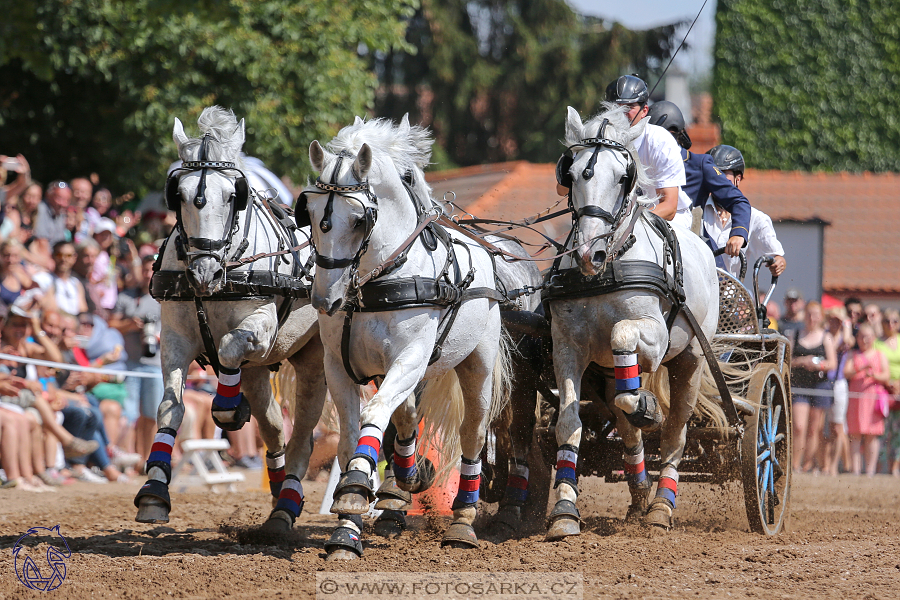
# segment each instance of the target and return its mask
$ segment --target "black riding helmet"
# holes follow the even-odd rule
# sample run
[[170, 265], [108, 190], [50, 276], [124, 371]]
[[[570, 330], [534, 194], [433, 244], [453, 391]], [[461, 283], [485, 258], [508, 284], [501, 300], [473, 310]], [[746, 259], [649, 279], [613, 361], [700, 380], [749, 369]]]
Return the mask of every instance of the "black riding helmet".
[[741, 152], [732, 146], [722, 144], [711, 148], [708, 152], [712, 157], [716, 166], [722, 171], [731, 171], [743, 175], [745, 167], [744, 160]]
[[668, 101], [661, 101], [653, 104], [648, 111], [648, 115], [650, 118], [650, 123], [664, 128], [673, 134], [680, 145], [686, 149], [690, 149], [692, 143], [685, 129], [685, 121], [682, 113], [678, 107], [673, 103]]
[[618, 104], [646, 104], [649, 99], [649, 90], [647, 85], [643, 80], [636, 76], [632, 75], [623, 75], [609, 84], [606, 89], [606, 100]]

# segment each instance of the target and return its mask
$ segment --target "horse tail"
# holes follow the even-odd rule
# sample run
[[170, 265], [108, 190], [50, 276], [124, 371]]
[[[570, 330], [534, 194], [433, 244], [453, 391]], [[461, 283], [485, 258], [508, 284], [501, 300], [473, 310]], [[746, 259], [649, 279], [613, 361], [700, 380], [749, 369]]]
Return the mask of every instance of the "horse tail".
[[[420, 418], [425, 424], [420, 446], [422, 456], [426, 456], [431, 449], [438, 455], [437, 474], [437, 483], [441, 485], [447, 481], [452, 471], [458, 464], [461, 454], [460, 436], [459, 431], [465, 415], [465, 405], [462, 391], [455, 369], [451, 369], [442, 376], [428, 381], [423, 390], [418, 412]], [[500, 418], [508, 402], [511, 378], [510, 341], [507, 334], [504, 330], [500, 339], [499, 351], [495, 360], [492, 376], [491, 398], [488, 410], [487, 433], [495, 419]]]
[[[726, 344], [712, 342], [713, 354], [720, 357], [730, 352], [732, 357], [726, 362], [719, 360], [718, 364], [734, 399], [748, 402], [742, 392], [746, 392], [749, 383], [752, 365], [758, 360]], [[728, 428], [727, 418], [724, 412], [716, 383], [708, 363], [703, 360], [700, 387], [694, 412], [711, 426], [723, 431]], [[664, 414], [668, 415], [670, 407], [670, 396], [668, 370], [665, 366], [660, 366], [656, 371], [645, 376], [643, 387], [655, 395], [660, 403]]]

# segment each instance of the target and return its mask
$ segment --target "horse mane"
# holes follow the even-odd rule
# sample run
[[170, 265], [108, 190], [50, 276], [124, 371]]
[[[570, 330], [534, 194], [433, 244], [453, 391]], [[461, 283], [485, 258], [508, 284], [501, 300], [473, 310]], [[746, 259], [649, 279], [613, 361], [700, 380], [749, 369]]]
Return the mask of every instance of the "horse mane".
[[204, 135], [209, 134], [211, 143], [207, 145], [207, 160], [235, 162], [238, 168], [242, 168], [240, 153], [243, 142], [243, 136], [236, 135], [239, 123], [233, 111], [219, 106], [210, 106], [203, 110], [198, 119], [198, 124], [201, 134], [200, 138], [191, 138], [179, 147], [179, 156], [183, 161], [192, 160], [197, 154], [193, 151], [200, 146]]
[[367, 144], [372, 150], [373, 160], [382, 167], [389, 167], [397, 172], [401, 176], [410, 170], [418, 171], [415, 177], [417, 187], [424, 185], [428, 192], [425, 197], [430, 201], [430, 189], [424, 182], [424, 170], [430, 163], [432, 147], [434, 140], [427, 128], [416, 125], [412, 126], [398, 125], [389, 119], [379, 118], [367, 121], [357, 118], [355, 123], [341, 129], [338, 133], [326, 146], [327, 151], [335, 154], [346, 151], [354, 155], [358, 153], [363, 144]]
[[580, 143], [582, 139], [593, 137], [599, 137], [599, 128], [604, 118], [608, 119], [609, 123], [604, 132], [603, 137], [622, 143], [630, 153], [636, 166], [636, 186], [646, 191], [653, 191], [651, 196], [646, 195], [642, 197], [641, 202], [651, 202], [656, 200], [656, 182], [649, 175], [645, 167], [639, 159], [637, 153], [637, 149], [632, 141], [628, 141], [626, 134], [631, 127], [626, 115], [625, 107], [608, 102], [601, 102], [603, 110], [586, 121], [576, 139], [567, 132], [566, 145], [569, 146]]

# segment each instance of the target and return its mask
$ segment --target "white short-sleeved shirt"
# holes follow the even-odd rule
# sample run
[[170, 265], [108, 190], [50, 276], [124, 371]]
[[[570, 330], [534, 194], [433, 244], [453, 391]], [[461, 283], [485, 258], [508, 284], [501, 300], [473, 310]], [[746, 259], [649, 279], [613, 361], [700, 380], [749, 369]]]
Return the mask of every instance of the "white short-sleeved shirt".
[[[756, 261], [763, 256], [784, 256], [784, 248], [778, 240], [770, 217], [758, 209], [751, 207], [751, 215], [745, 251], [749, 274]], [[709, 198], [706, 203], [703, 216], [704, 226], [711, 240], [720, 248], [725, 246], [731, 234], [731, 218], [724, 225], [718, 217], [713, 200]], [[722, 255], [727, 271], [736, 277], [740, 275], [740, 258]]]
[[[690, 224], [689, 217], [692, 201], [681, 188], [686, 182], [684, 163], [679, 146], [670, 132], [659, 126], [647, 123], [643, 132], [634, 142], [640, 160], [644, 166], [649, 176], [655, 180], [658, 189], [672, 187], [678, 187], [679, 193], [677, 212], [688, 214], [688, 228]], [[646, 190], [649, 196], [653, 194], [655, 190]]]

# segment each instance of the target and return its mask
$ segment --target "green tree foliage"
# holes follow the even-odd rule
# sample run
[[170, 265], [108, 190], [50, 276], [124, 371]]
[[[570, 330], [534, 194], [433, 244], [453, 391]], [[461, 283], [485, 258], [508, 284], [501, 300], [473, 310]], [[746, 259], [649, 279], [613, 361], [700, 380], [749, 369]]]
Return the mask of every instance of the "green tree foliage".
[[261, 157], [274, 171], [302, 181], [308, 171], [306, 149], [313, 138], [328, 139], [356, 114], [362, 115], [371, 104], [377, 81], [360, 49], [387, 51], [404, 46], [405, 23], [418, 5], [417, 0], [344, 0], [335, 3], [318, 0], [130, 0], [46, 0], [10, 3], [0, 27], [0, 136], [4, 153], [23, 153], [30, 159], [36, 177], [70, 177], [96, 171], [120, 190], [160, 189], [168, 163], [177, 158], [171, 136], [173, 117], [180, 117], [195, 134], [196, 117], [206, 105], [218, 104], [232, 109], [247, 122], [246, 153]]
[[780, 169], [840, 171], [900, 171], [900, 3], [890, 0], [719, 0], [718, 5], [713, 95], [716, 111], [723, 127], [723, 141], [741, 149], [750, 167]]
[[564, 131], [565, 107], [571, 104], [584, 114], [597, 112], [608, 82], [622, 74], [638, 71], [652, 86], [679, 40], [674, 39], [676, 24], [646, 31], [631, 31], [617, 24], [607, 28], [601, 20], [579, 16], [562, 0], [425, 0], [407, 30], [407, 41], [417, 49], [418, 53], [394, 52], [382, 57], [375, 66], [384, 85], [376, 101], [376, 114], [395, 118], [409, 111], [434, 128], [451, 161], [460, 165], [518, 159], [542, 162], [557, 160]]

